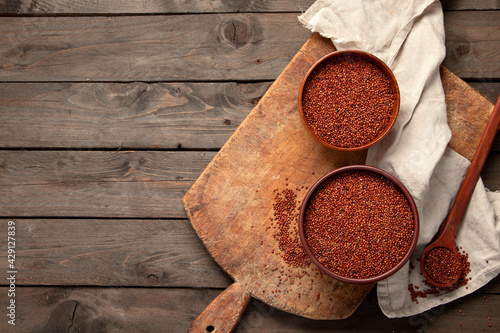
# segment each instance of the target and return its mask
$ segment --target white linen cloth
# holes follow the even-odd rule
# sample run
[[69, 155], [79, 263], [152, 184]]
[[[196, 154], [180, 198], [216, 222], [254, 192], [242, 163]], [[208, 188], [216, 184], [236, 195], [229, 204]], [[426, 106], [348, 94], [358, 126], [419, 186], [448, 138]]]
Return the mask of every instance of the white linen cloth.
[[393, 70], [399, 85], [401, 96], [400, 114], [390, 134], [380, 142], [368, 150], [367, 164], [387, 170], [401, 180], [411, 193], [418, 207], [421, 227], [417, 248], [410, 260], [416, 268], [409, 270], [409, 263], [394, 275], [378, 283], [377, 290], [379, 305], [386, 316], [391, 317], [411, 316], [456, 299], [476, 290], [500, 273], [500, 193], [487, 191], [480, 180], [476, 187], [467, 212], [457, 232], [457, 244], [468, 253], [471, 266], [467, 288], [462, 287], [448, 293], [418, 299], [418, 304], [412, 301], [408, 289], [410, 283], [419, 287], [419, 292], [427, 289], [420, 274], [419, 258], [424, 248], [431, 240], [446, 217], [470, 164], [468, 160], [446, 146], [452, 135], [447, 123], [445, 97], [438, 69], [445, 56], [445, 38], [442, 7], [438, 0], [381, 0], [377, 1], [361, 0], [318, 0], [304, 13], [299, 17], [299, 21], [308, 29], [330, 39], [338, 50], [355, 49], [369, 52], [380, 58]]

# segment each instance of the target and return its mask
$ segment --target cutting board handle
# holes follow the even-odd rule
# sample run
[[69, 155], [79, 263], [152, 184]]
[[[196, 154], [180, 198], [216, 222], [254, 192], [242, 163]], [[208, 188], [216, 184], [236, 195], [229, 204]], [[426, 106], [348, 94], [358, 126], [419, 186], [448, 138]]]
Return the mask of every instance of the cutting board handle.
[[245, 290], [239, 283], [235, 282], [221, 293], [217, 298], [213, 300], [201, 314], [196, 318], [188, 329], [188, 333], [230, 333], [234, 328], [240, 319], [248, 304], [251, 298], [250, 293]]

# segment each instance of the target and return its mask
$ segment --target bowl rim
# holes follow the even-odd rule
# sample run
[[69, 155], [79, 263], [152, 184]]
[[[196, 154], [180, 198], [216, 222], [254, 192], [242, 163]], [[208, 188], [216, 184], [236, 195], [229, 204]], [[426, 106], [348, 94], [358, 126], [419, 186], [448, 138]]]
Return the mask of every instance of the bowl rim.
[[[302, 80], [299, 89], [297, 105], [301, 120], [311, 135], [318, 141], [329, 148], [341, 151], [357, 151], [366, 149], [380, 141], [389, 133], [395, 122], [398, 116], [400, 108], [400, 89], [396, 77], [388, 65], [379, 58], [372, 54], [365, 51], [357, 50], [338, 50], [329, 53], [319, 59], [311, 66]], [[331, 59], [332, 58], [341, 57], [343, 56], [356, 56], [367, 60], [381, 69], [384, 74], [389, 77], [390, 85], [393, 90], [394, 102], [393, 112], [388, 125], [380, 135], [373, 140], [363, 145], [354, 147], [338, 147], [319, 138], [309, 125], [305, 117], [302, 104], [303, 91], [308, 79], [314, 70], [322, 63]]]
[[[417, 208], [413, 198], [405, 186], [393, 175], [386, 171], [376, 167], [365, 165], [350, 165], [335, 169], [322, 177], [311, 187], [303, 200], [300, 208], [299, 221], [299, 227], [298, 225], [300, 239], [303, 247], [308, 256], [315, 265], [323, 272], [338, 280], [345, 282], [359, 284], [365, 284], [377, 282], [390, 276], [403, 267], [410, 258], [416, 247], [419, 235], [419, 217]], [[304, 218], [309, 200], [312, 195], [318, 187], [331, 177], [349, 171], [368, 171], [380, 175], [393, 182], [402, 192], [406, 198], [413, 214], [414, 232], [411, 244], [409, 249], [403, 258], [398, 264], [382, 274], [374, 277], [368, 278], [358, 279], [346, 277], [335, 273], [331, 271], [319, 262], [315, 257], [310, 249], [305, 237], [304, 226]]]

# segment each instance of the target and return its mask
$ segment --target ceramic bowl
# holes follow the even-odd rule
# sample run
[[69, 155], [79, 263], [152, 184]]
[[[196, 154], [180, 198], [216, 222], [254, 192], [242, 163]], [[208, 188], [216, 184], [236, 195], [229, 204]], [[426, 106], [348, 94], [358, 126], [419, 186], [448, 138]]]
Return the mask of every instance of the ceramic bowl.
[[[350, 50], [332, 52], [319, 60], [309, 69], [300, 86], [298, 97], [298, 110], [308, 132], [322, 144], [333, 149], [343, 151], [356, 151], [366, 149], [383, 139], [389, 132], [393, 126], [399, 113], [400, 103], [400, 93], [397, 81], [392, 71], [382, 60], [367, 52]], [[366, 114], [358, 105], [368, 105], [371, 110], [380, 110], [377, 94], [380, 95], [380, 89], [371, 89], [369, 85], [374, 85], [373, 81], [368, 80], [369, 76], [347, 64], [354, 60], [362, 62], [366, 60], [380, 70], [388, 80], [393, 98], [391, 117], [384, 113], [384, 120], [370, 136], [365, 138], [363, 132], [355, 129], [359, 121], [350, 121]], [[337, 90], [333, 98], [318, 97], [314, 104], [321, 103], [338, 114], [332, 123], [325, 125], [326, 122], [321, 122], [321, 130], [316, 130], [310, 119], [313, 114], [318, 114], [314, 108], [303, 102], [305, 88], [314, 86], [309, 79], [317, 76], [325, 65], [333, 62], [342, 66], [336, 68], [335, 72], [345, 71], [342, 75], [353, 78], [358, 77], [352, 84], [346, 85], [338, 83], [345, 79], [338, 76], [328, 80], [337, 81], [337, 85], [330, 82], [330, 89], [327, 83], [321, 89], [314, 85], [315, 89], [310, 91], [316, 94], [315, 90], [330, 90], [329, 94]], [[338, 144], [334, 142], [344, 142], [340, 134], [326, 134], [332, 129], [342, 127], [342, 137], [349, 137], [350, 132], [354, 131], [349, 140], [353, 141], [350, 146]], [[340, 89], [349, 89], [344, 93], [352, 98], [341, 98]], [[371, 112], [366, 118], [366, 124], [376, 118]], [[338, 117], [343, 117], [344, 122], [339, 122]], [[326, 96], [321, 91], [317, 96]], [[363, 126], [374, 129], [374, 126]], [[387, 81], [383, 85], [387, 87]], [[358, 91], [364, 91], [360, 95]], [[355, 112], [359, 113], [353, 116]], [[348, 113], [344, 110], [348, 109]]]
[[[411, 195], [402, 183], [396, 177], [385, 171], [374, 167], [363, 165], [353, 165], [337, 169], [327, 174], [317, 181], [309, 190], [304, 199], [300, 210], [299, 219], [299, 235], [303, 246], [306, 252], [313, 263], [325, 273], [339, 280], [350, 283], [373, 283], [389, 277], [396, 272], [407, 262], [414, 250], [418, 239], [419, 229], [419, 221], [418, 212], [414, 201]], [[412, 214], [413, 232], [410, 240], [409, 236], [410, 245], [402, 258], [398, 263], [391, 267], [387, 267], [387, 269], [376, 276], [371, 276], [367, 278], [356, 278], [343, 276], [333, 272], [333, 270], [338, 272], [334, 265], [330, 266], [332, 270], [322, 264], [315, 255], [307, 240], [305, 228], [305, 223], [311, 223], [306, 220], [306, 212], [312, 196], [322, 184], [326, 181], [335, 176], [341, 175], [353, 171], [357, 171], [366, 172], [381, 176], [384, 179], [395, 185], [396, 189], [402, 193], [407, 202]], [[349, 230], [343, 230], [335, 225], [336, 234], [347, 232]], [[370, 246], [377, 246], [379, 243], [370, 239]], [[324, 244], [329, 244], [330, 239], [325, 236]], [[356, 222], [356, 225], [366, 223], [363, 219]], [[335, 205], [340, 205], [341, 202], [331, 202]], [[377, 200], [375, 198], [372, 203], [377, 204]], [[353, 253], [353, 258], [359, 254]], [[312, 229], [311, 233], [319, 229]], [[321, 233], [319, 237], [323, 238]], [[377, 249], [373, 248], [374, 252]], [[390, 253], [385, 254], [390, 255]]]

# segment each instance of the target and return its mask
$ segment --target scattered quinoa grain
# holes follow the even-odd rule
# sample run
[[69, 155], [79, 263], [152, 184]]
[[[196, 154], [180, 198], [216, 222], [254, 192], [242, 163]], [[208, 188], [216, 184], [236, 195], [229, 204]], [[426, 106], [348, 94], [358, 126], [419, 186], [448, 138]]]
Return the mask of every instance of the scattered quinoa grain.
[[[310, 265], [310, 261], [300, 241], [296, 227], [298, 225], [297, 196], [292, 189], [286, 189], [275, 194], [273, 206], [274, 212], [274, 220], [276, 224], [277, 231], [272, 235], [278, 242], [278, 246], [282, 257], [286, 263], [293, 267], [306, 267]], [[274, 254], [274, 249], [272, 251]]]
[[[428, 289], [420, 291], [416, 290], [415, 286], [409, 283], [408, 288], [412, 301], [418, 303], [417, 300], [419, 298], [425, 298], [429, 295], [435, 295], [443, 293], [447, 293], [457, 289], [457, 288], [464, 287], [468, 290], [467, 282], [470, 279], [466, 277], [470, 271], [470, 263], [468, 260], [468, 254], [459, 254], [459, 258], [463, 267], [461, 275], [457, 282], [452, 286], [443, 288], [437, 287], [431, 284], [426, 280], [422, 280]], [[443, 301], [443, 297], [439, 300]], [[418, 261], [420, 259], [415, 259]], [[414, 268], [410, 268], [410, 270]]]

